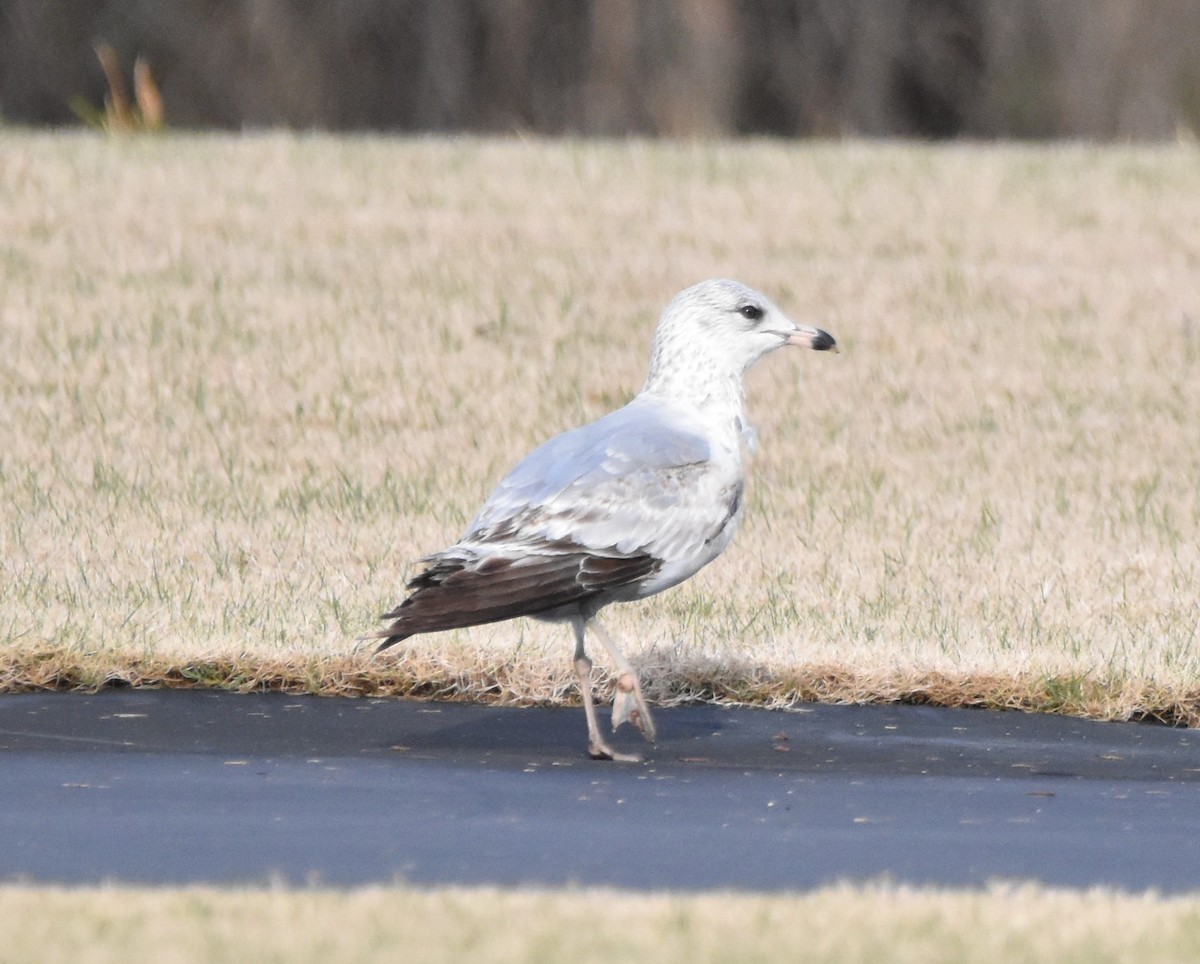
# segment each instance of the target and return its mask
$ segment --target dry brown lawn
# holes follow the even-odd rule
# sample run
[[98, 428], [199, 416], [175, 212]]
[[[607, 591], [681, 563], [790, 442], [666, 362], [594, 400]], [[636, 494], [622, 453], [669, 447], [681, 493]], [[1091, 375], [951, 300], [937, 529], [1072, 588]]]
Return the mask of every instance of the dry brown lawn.
[[493, 482], [536, 442], [623, 403], [640, 385], [656, 313], [679, 288], [710, 275], [740, 278], [838, 336], [843, 354], [778, 353], [752, 374], [749, 405], [761, 433], [745, 526], [728, 553], [688, 585], [609, 616], [660, 701], [700, 698], [787, 705], [801, 699], [906, 699], [1198, 722], [1200, 711], [1200, 154], [1193, 144], [1153, 147], [594, 142], [254, 135], [127, 139], [0, 130], [0, 686], [7, 689], [125, 682], [573, 701], [566, 631], [525, 621], [417, 639], [395, 658], [375, 658], [354, 644], [398, 598], [417, 558], [456, 539]]
[[587, 890], [559, 892], [453, 888], [444, 889], [372, 888], [352, 891], [66, 888], [24, 888], [0, 886], [0, 924], [6, 933], [0, 964], [36, 961], [46, 964], [169, 964], [200, 961], [307, 962], [410, 961], [571, 962], [652, 960], [658, 962], [800, 962], [949, 964], [953, 962], [1042, 961], [1071, 964], [1195, 962], [1200, 954], [1200, 903], [1193, 897], [1168, 898], [997, 886], [983, 892], [949, 892], [890, 887], [834, 887], [804, 895], [765, 896], [722, 893], [695, 896]]

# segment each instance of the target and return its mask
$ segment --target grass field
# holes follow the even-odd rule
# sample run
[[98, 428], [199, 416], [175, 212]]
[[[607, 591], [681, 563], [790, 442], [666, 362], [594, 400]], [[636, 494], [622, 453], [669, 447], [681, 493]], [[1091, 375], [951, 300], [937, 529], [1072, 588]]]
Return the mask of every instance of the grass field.
[[656, 701], [716, 699], [785, 706], [801, 699], [934, 701], [1200, 723], [1200, 153], [1194, 145], [1140, 147], [618, 142], [176, 135], [142, 139], [0, 131], [0, 689], [122, 682], [574, 702], [567, 631], [524, 621], [414, 640], [394, 658], [375, 658], [354, 644], [401, 595], [416, 558], [455, 539], [498, 477], [538, 441], [623, 403], [640, 385], [657, 312], [678, 289], [707, 276], [732, 276], [762, 288], [794, 316], [834, 332], [843, 354], [778, 353], [752, 374], [748, 400], [761, 435], [744, 527], [728, 553], [688, 585], [609, 615]]
[[997, 887], [982, 893], [957, 893], [886, 887], [835, 887], [801, 896], [768, 897], [730, 894], [695, 896], [588, 891], [564, 892], [383, 888], [352, 891], [69, 889], [0, 887], [0, 920], [7, 936], [0, 954], [2, 964], [36, 960], [44, 964], [171, 964], [176, 961], [339, 962], [411, 960], [415, 961], [572, 962], [649, 960], [671, 962], [918, 962], [1053, 961], [1057, 964], [1123, 962], [1194, 962], [1200, 954], [1200, 905], [1193, 899]]

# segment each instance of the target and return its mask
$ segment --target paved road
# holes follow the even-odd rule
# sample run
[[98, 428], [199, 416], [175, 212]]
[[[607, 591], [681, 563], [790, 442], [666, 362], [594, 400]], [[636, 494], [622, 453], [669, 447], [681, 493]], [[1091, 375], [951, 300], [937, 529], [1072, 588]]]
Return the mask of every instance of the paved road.
[[[972, 886], [997, 878], [1168, 891], [1200, 891], [1200, 735], [1193, 731], [1025, 715], [923, 708], [813, 706], [797, 713], [694, 707], [659, 710], [660, 740], [645, 764], [612, 764], [585, 759], [582, 711], [202, 692], [128, 691], [0, 696], [0, 879], [67, 882], [318, 882], [335, 886], [374, 882], [616, 885], [635, 888], [806, 888], [849, 878]], [[641, 738], [624, 733], [617, 745], [632, 749]]]

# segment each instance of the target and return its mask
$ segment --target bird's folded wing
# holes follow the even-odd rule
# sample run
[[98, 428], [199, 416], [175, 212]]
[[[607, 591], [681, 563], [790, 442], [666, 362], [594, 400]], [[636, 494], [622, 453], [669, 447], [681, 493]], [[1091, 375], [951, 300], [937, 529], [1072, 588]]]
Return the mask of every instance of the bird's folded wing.
[[582, 547], [627, 555], [669, 552], [723, 518], [720, 489], [729, 481], [711, 473], [711, 448], [708, 440], [671, 410], [640, 397], [628, 405], [592, 423], [552, 439], [534, 451], [500, 482], [480, 511], [462, 542], [473, 544], [526, 541], [573, 542]]
[[680, 425], [677, 417], [636, 402], [582, 428], [561, 435], [535, 450], [502, 481], [458, 544], [425, 560], [426, 568], [409, 583], [410, 598], [383, 618], [395, 621], [379, 634], [385, 647], [413, 634], [457, 628], [539, 613], [639, 584], [667, 564], [702, 553], [738, 512], [741, 480], [712, 470], [708, 440]]

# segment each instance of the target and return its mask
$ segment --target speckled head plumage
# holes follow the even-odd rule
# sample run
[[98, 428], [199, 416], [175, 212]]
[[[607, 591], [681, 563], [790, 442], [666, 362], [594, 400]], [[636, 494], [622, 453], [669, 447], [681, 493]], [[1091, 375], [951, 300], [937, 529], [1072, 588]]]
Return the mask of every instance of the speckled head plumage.
[[765, 295], [741, 283], [726, 279], [711, 279], [685, 289], [668, 304], [659, 321], [653, 340], [649, 375], [643, 390], [692, 400], [709, 392], [705, 385], [739, 382], [747, 370], [762, 357], [788, 344], [819, 350], [837, 350], [835, 339], [822, 329], [795, 324]]

